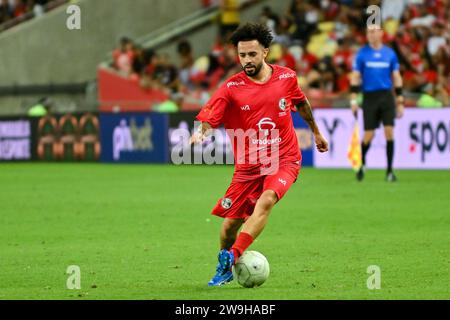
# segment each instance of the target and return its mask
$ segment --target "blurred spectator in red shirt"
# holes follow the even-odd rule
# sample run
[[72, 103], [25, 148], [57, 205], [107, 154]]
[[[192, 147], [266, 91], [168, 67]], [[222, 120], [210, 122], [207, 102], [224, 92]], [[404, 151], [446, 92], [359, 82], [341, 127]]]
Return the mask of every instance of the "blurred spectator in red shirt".
[[27, 7], [26, 0], [15, 0], [14, 5], [14, 17], [19, 17], [27, 13]]
[[324, 18], [327, 21], [334, 21], [339, 14], [339, 5], [338, 1], [334, 0], [321, 0], [320, 3], [321, 11], [323, 12]]
[[340, 64], [335, 67], [336, 71], [336, 78], [335, 89], [334, 91], [341, 93], [348, 93], [350, 88], [350, 79], [348, 70], [346, 65], [344, 64]]
[[278, 43], [280, 44], [276, 44], [273, 46], [279, 46], [279, 50], [281, 50], [279, 59], [277, 61], [273, 61], [273, 63], [289, 68], [294, 71], [298, 70], [297, 69], [295, 57], [289, 52], [289, 48], [286, 44], [282, 43]]
[[127, 37], [122, 37], [120, 41], [120, 47], [114, 50], [112, 54], [113, 58], [113, 67], [122, 75], [127, 77], [132, 74], [132, 68], [135, 55], [134, 50], [134, 45], [132, 40]]
[[351, 47], [351, 39], [347, 37], [345, 38], [337, 41], [338, 43], [338, 48], [334, 55], [333, 56], [333, 64], [336, 66], [342, 65], [343, 66], [345, 71], [349, 72], [352, 70], [352, 66], [354, 53]]

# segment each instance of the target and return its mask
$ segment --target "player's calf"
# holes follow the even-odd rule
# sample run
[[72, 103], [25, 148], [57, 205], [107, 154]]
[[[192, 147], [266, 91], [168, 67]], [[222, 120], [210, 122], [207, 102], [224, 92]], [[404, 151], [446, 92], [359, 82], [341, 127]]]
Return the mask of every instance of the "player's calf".
[[229, 250], [236, 240], [238, 231], [239, 229], [242, 225], [244, 221], [244, 219], [237, 219], [225, 218], [222, 224], [222, 226], [220, 234], [220, 243], [221, 249], [225, 249]]

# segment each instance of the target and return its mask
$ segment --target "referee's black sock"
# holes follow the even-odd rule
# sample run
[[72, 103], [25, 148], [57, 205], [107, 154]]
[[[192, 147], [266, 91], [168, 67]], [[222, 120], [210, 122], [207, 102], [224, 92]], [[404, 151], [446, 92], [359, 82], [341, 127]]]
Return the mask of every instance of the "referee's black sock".
[[387, 169], [387, 173], [388, 173], [392, 172], [392, 168], [394, 152], [394, 140], [388, 140], [387, 143], [387, 162], [388, 166]]
[[365, 166], [366, 162], [366, 155], [369, 149], [371, 144], [370, 145], [370, 141], [367, 145], [363, 142], [361, 143], [362, 157], [362, 165]]

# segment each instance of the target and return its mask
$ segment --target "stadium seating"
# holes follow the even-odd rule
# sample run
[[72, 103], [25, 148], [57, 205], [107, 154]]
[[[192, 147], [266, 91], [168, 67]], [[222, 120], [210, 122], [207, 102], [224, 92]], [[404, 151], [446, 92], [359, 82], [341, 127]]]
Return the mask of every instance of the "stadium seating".
[[[299, 83], [308, 94], [316, 107], [347, 107], [347, 97], [350, 87], [349, 77], [355, 52], [365, 44], [364, 22], [367, 18], [364, 1], [349, 1], [341, 3], [337, 1], [322, 2], [318, 1], [298, 1], [292, 0], [285, 13], [272, 10], [270, 6], [265, 5], [255, 20], [262, 22], [272, 29], [275, 37], [269, 57], [269, 62], [287, 66], [297, 71]], [[115, 51], [111, 66], [123, 78], [145, 90], [151, 89], [155, 92], [165, 93], [169, 97], [173, 91], [181, 93], [188, 102], [179, 104], [180, 110], [191, 110], [200, 107], [217, 88], [225, 78], [240, 70], [234, 49], [227, 46], [225, 37], [221, 34], [214, 43], [202, 45], [211, 47], [209, 52], [196, 56], [192, 55], [194, 51], [205, 52], [204, 48], [194, 48], [190, 42], [191, 36], [180, 31], [179, 36], [177, 57], [171, 59], [159, 50], [158, 43], [151, 43], [147, 49], [134, 49], [135, 44], [142, 42], [129, 40], [127, 49], [118, 47]], [[443, 1], [420, 1], [399, 7], [395, 6], [384, 0], [381, 4], [385, 30], [385, 42], [399, 54], [404, 82], [407, 106], [416, 106], [417, 100], [426, 94], [445, 105], [449, 105], [450, 81], [450, 52], [448, 40], [449, 34], [448, 26], [444, 23], [448, 17], [448, 9], [443, 8]], [[169, 74], [172, 78], [168, 84], [164, 82]], [[128, 67], [123, 68], [123, 60]]]

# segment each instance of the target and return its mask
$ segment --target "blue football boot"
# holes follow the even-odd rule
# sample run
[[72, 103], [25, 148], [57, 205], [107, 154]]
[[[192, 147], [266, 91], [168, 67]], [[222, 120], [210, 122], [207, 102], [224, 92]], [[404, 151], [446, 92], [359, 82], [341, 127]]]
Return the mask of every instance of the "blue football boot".
[[223, 249], [219, 252], [218, 259], [219, 262], [216, 268], [216, 273], [212, 279], [208, 282], [208, 286], [219, 286], [223, 285], [232, 281], [233, 279], [232, 267], [234, 263], [234, 256], [232, 252], [225, 249]]

